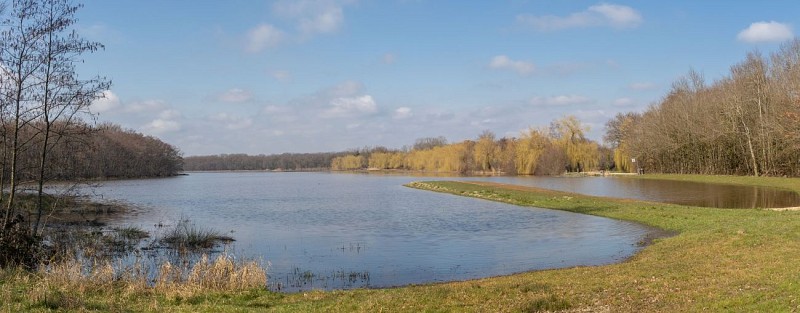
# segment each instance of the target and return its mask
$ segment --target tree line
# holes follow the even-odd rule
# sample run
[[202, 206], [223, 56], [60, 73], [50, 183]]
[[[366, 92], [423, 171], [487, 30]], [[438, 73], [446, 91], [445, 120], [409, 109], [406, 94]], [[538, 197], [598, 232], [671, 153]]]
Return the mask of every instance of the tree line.
[[[84, 39], [72, 29], [76, 21], [75, 14], [80, 7], [69, 0], [11, 0], [0, 2], [0, 191], [0, 266], [35, 263], [37, 252], [41, 247], [42, 216], [46, 214], [44, 186], [46, 182], [56, 179], [71, 180], [87, 178], [132, 177], [174, 175], [181, 168], [181, 156], [177, 149], [155, 138], [146, 136], [108, 124], [94, 126], [88, 122], [93, 118], [89, 108], [92, 102], [103, 97], [111, 82], [103, 77], [78, 77], [76, 65], [83, 62], [82, 55], [95, 52], [103, 48], [102, 44]], [[35, 195], [35, 201], [18, 201], [22, 193]]]
[[795, 39], [782, 45], [779, 50], [766, 57], [758, 52], [750, 52], [743, 61], [732, 66], [726, 76], [708, 84], [702, 75], [694, 71], [675, 81], [666, 96], [643, 112], [620, 114], [608, 122], [605, 139], [614, 150], [614, 158], [618, 167], [627, 170], [636, 166], [650, 172], [785, 176], [800, 176], [800, 40]]
[[288, 153], [269, 155], [226, 154], [199, 156], [190, 156], [183, 159], [183, 168], [187, 171], [222, 171], [245, 170], [273, 170], [296, 171], [322, 170], [328, 169], [333, 158], [347, 154], [345, 152], [331, 152], [327, 153]]
[[[19, 131], [19, 136], [30, 141], [18, 153], [17, 170], [14, 178], [28, 190], [33, 182], [37, 191], [39, 182], [56, 181], [76, 181], [102, 179], [114, 179], [173, 176], [183, 171], [182, 155], [179, 149], [154, 137], [145, 135], [110, 123], [95, 125], [80, 121], [74, 121], [70, 126], [59, 125], [64, 131], [59, 141], [49, 146], [45, 161], [42, 166], [40, 153], [44, 146], [43, 136], [39, 131], [38, 122], [32, 123]], [[7, 166], [0, 169], [0, 177], [4, 178], [0, 183], [10, 184], [11, 168]], [[0, 145], [0, 154], [9, 155], [9, 145]]]
[[490, 131], [484, 131], [476, 139], [448, 144], [444, 137], [419, 138], [412, 147], [398, 150], [390, 150], [382, 147], [341, 156], [334, 158], [330, 166], [332, 170], [391, 169], [437, 172], [510, 174], [525, 175], [555, 175], [570, 171], [586, 171], [612, 168], [611, 151], [585, 136], [589, 128], [572, 115], [553, 122], [546, 128], [531, 128], [520, 133], [519, 137], [505, 138], [498, 138]]
[[493, 133], [486, 131], [475, 139], [449, 144], [441, 137], [422, 138], [411, 148], [388, 151], [384, 148], [374, 151], [360, 151], [334, 158], [331, 163], [332, 170], [389, 169], [467, 173], [496, 173], [530, 175], [551, 175], [571, 171], [610, 170], [621, 172], [687, 173], [739, 175], [800, 176], [800, 40], [796, 39], [782, 45], [777, 51], [766, 57], [758, 52], [749, 52], [744, 60], [732, 66], [728, 75], [708, 84], [700, 73], [693, 70], [673, 83], [669, 92], [642, 112], [620, 113], [606, 123], [603, 145], [583, 137], [587, 130], [576, 118], [569, 116], [552, 123], [549, 128], [531, 128], [517, 137], [496, 139]]
[[727, 75], [709, 84], [700, 73], [693, 70], [675, 81], [666, 95], [642, 112], [620, 113], [606, 123], [603, 145], [584, 137], [588, 129], [574, 117], [569, 116], [553, 122], [549, 127], [529, 129], [512, 138], [497, 138], [492, 132], [486, 131], [473, 140], [451, 143], [442, 137], [420, 138], [412, 147], [389, 149], [382, 147], [357, 149], [348, 152], [323, 154], [311, 166], [287, 160], [310, 157], [296, 154], [265, 156], [227, 155], [187, 158], [187, 168], [194, 170], [280, 169], [328, 168], [335, 170], [388, 169], [466, 173], [496, 173], [530, 175], [552, 175], [570, 171], [610, 170], [622, 172], [682, 173], [787, 176], [800, 176], [800, 40], [796, 39], [782, 45], [777, 51], [766, 56], [758, 52], [748, 53], [744, 60], [732, 66]]
[[454, 143], [448, 143], [445, 137], [429, 137], [417, 139], [412, 146], [399, 149], [391, 149], [384, 147], [365, 147], [343, 152], [309, 153], [290, 153], [267, 155], [227, 154], [185, 157], [183, 167], [187, 171], [275, 170], [297, 171], [318, 170], [351, 170], [376, 169], [468, 173], [496, 173], [531, 175], [556, 175], [568, 171], [606, 169], [612, 166], [609, 161], [610, 150], [585, 137], [588, 128], [572, 115], [551, 123], [549, 128], [532, 128], [522, 133], [519, 138], [496, 138], [494, 133], [485, 130], [477, 139]]

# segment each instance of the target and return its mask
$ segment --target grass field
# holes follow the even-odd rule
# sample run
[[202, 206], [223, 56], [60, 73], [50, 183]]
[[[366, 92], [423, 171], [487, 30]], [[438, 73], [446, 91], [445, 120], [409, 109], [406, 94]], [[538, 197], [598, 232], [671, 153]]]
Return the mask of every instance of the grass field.
[[[753, 312], [800, 311], [800, 267], [796, 263], [800, 258], [800, 212], [747, 209], [714, 209], [585, 196], [533, 188], [486, 183], [438, 182], [418, 182], [409, 187], [522, 205], [556, 209], [633, 221], [663, 229], [675, 235], [659, 239], [625, 262], [611, 265], [539, 271], [469, 281], [386, 289], [281, 294], [255, 289], [236, 291], [211, 291], [203, 289], [173, 292], [133, 285], [124, 281], [84, 282], [66, 289], [56, 285], [48, 275], [11, 271], [0, 272], [0, 311], [35, 311], [64, 310], [208, 312], [231, 311], [322, 312], [507, 312], [567, 311], [572, 312], [639, 312], [732, 311]], [[646, 176], [642, 178], [675, 179], [778, 187], [800, 192], [800, 179], [670, 175]]]

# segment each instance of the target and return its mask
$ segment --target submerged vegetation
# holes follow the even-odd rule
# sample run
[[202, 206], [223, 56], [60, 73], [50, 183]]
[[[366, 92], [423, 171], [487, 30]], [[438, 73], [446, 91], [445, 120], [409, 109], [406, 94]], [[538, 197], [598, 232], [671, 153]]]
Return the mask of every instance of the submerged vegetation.
[[[800, 271], [793, 263], [800, 255], [800, 212], [747, 209], [716, 209], [596, 197], [517, 186], [470, 182], [425, 182], [412, 184], [412, 187], [521, 205], [557, 209], [633, 221], [664, 229], [673, 236], [660, 238], [623, 263], [602, 266], [580, 267], [532, 272], [475, 280], [385, 289], [364, 289], [344, 291], [317, 291], [289, 294], [271, 292], [262, 286], [242, 284], [235, 288], [178, 287], [160, 288], [116, 274], [114, 280], [92, 279], [82, 280], [83, 286], [61, 287], [45, 272], [34, 274], [12, 270], [0, 271], [0, 300], [4, 305], [3, 310], [44, 311], [54, 309], [77, 310], [116, 310], [189, 312], [194, 311], [253, 311], [298, 312], [302, 311], [357, 312], [393, 311], [397, 312], [440, 311], [471, 312], [603, 311], [622, 312], [658, 311], [791, 311], [797, 308]], [[731, 183], [778, 187], [800, 192], [800, 180], [791, 178], [725, 177]], [[683, 175], [658, 178], [706, 181], [719, 179], [715, 177]], [[181, 273], [188, 275], [192, 271], [185, 266]]]
[[49, 218], [58, 211], [70, 208], [73, 204], [53, 201], [66, 198], [47, 195], [45, 183], [56, 180], [75, 182], [98, 178], [123, 178], [172, 176], [181, 171], [182, 158], [178, 149], [158, 139], [110, 124], [95, 125], [91, 107], [93, 103], [106, 97], [111, 82], [104, 77], [80, 77], [75, 65], [83, 63], [84, 56], [102, 49], [102, 43], [87, 40], [74, 31], [77, 10], [81, 7], [68, 0], [17, 0], [0, 2], [0, 20], [3, 26], [0, 36], [0, 191], [0, 267], [22, 266], [32, 269], [49, 257], [44, 231]]
[[234, 240], [232, 237], [223, 235], [216, 230], [200, 227], [191, 222], [190, 220], [182, 218], [173, 228], [169, 230], [161, 240], [173, 249], [184, 250], [190, 250], [207, 249], [212, 248], [222, 242], [230, 242]]
[[[96, 214], [107, 214], [109, 208], [46, 194], [44, 186], [47, 181], [170, 176], [182, 171], [184, 161], [178, 149], [158, 139], [110, 124], [94, 125], [90, 104], [105, 97], [111, 82], [103, 77], [78, 77], [76, 67], [84, 55], [104, 48], [72, 31], [79, 7], [66, 0], [20, 0], [1, 3], [0, 14], [4, 27], [0, 35], [0, 227], [0, 311], [248, 311], [252, 310], [349, 312], [402, 311], [495, 311], [528, 312], [569, 310], [580, 311], [794, 311], [800, 309], [800, 269], [794, 264], [800, 256], [800, 211], [727, 210], [604, 198], [494, 183], [414, 182], [409, 187], [525, 206], [548, 208], [625, 220], [660, 228], [672, 236], [659, 238], [624, 263], [603, 266], [566, 268], [467, 281], [383, 289], [283, 294], [267, 291], [267, 268], [260, 262], [240, 259], [226, 252], [209, 255], [209, 249], [234, 238], [196, 226], [184, 218], [160, 237], [135, 227], [104, 229]], [[444, 138], [423, 138], [409, 149], [364, 148], [352, 152], [266, 156], [228, 155], [188, 158], [188, 170], [295, 170], [329, 168], [336, 170], [375, 169], [534, 175], [549, 175], [572, 171], [607, 170], [630, 172], [643, 168], [646, 172], [800, 176], [800, 41], [795, 39], [767, 58], [755, 52], [731, 69], [730, 75], [708, 85], [696, 71], [675, 82], [670, 93], [643, 113], [620, 114], [606, 125], [606, 147], [585, 137], [587, 126], [569, 115], [544, 128], [530, 128], [515, 138], [498, 138], [489, 130], [472, 139], [449, 144]], [[660, 178], [773, 186], [800, 192], [800, 180], [790, 178], [679, 176], [656, 176]], [[192, 257], [147, 263], [149, 251], [164, 248], [193, 253]], [[369, 272], [336, 272], [335, 279], [369, 279]], [[314, 272], [297, 270], [299, 278], [312, 280]], [[120, 261], [120, 254], [133, 260], [130, 264]]]
[[[226, 292], [234, 294], [250, 290], [263, 289], [267, 278], [265, 268], [259, 262], [235, 260], [232, 255], [221, 254], [213, 260], [204, 255], [192, 265], [188, 263], [174, 264], [166, 262], [153, 271], [139, 262], [121, 270], [111, 262], [86, 263], [71, 258], [40, 269], [35, 273], [10, 269], [0, 269], [0, 285], [4, 287], [0, 292], [1, 312], [68, 310], [128, 311], [133, 310], [161, 311], [180, 303], [190, 304], [203, 302], [216, 292]], [[154, 302], [136, 303], [142, 299], [159, 299]], [[159, 303], [164, 301], [168, 304]]]

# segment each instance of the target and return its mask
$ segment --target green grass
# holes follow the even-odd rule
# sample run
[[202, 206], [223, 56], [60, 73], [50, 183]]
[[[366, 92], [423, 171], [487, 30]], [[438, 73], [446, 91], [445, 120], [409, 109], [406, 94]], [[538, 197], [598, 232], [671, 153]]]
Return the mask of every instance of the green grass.
[[[539, 271], [469, 281], [385, 289], [278, 294], [262, 290], [233, 291], [229, 292], [204, 291], [178, 296], [170, 296], [151, 289], [131, 289], [120, 283], [108, 288], [88, 288], [82, 293], [77, 290], [50, 292], [52, 298], [44, 299], [41, 285], [48, 277], [16, 271], [0, 272], [0, 311], [46, 311], [50, 309], [69, 310], [205, 312], [229, 311], [234, 312], [265, 311], [278, 312], [528, 312], [564, 310], [578, 312], [664, 312], [709, 311], [776, 312], [800, 310], [800, 268], [796, 264], [800, 257], [800, 212], [747, 209], [716, 209], [594, 197], [523, 187], [487, 183], [427, 182], [412, 184], [411, 187], [527, 206], [550, 208], [638, 222], [674, 232], [674, 236], [659, 239], [625, 262], [611, 265]], [[772, 186], [800, 192], [800, 179], [693, 176], [645, 176], [645, 178], [679, 179]]]

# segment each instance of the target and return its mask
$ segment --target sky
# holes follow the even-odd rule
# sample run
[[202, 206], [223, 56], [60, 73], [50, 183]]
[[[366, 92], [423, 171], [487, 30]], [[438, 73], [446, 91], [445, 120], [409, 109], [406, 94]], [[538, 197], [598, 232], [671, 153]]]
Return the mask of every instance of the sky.
[[486, 129], [501, 137], [514, 137], [530, 127], [545, 127], [555, 120], [572, 114], [589, 127], [588, 138], [602, 142], [605, 122], [620, 112], [641, 112], [666, 95], [674, 81], [694, 68], [710, 82], [726, 76], [731, 66], [743, 60], [748, 52], [758, 51], [767, 56], [795, 36], [800, 21], [800, 1], [571, 1], [321, 0], [269, 1], [253, 0], [85, 0], [77, 15], [76, 31], [85, 38], [105, 44], [105, 49], [85, 56], [79, 73], [86, 78], [101, 74], [114, 83], [90, 108], [99, 122], [111, 122], [163, 140], [179, 148], [185, 156], [234, 153], [263, 154], [342, 151], [369, 146], [399, 148], [412, 145], [417, 138], [445, 136], [451, 143], [475, 138]]

